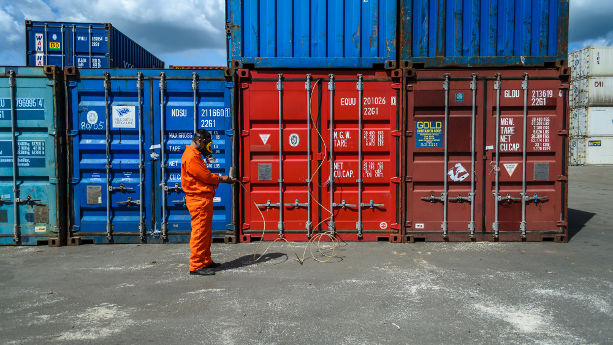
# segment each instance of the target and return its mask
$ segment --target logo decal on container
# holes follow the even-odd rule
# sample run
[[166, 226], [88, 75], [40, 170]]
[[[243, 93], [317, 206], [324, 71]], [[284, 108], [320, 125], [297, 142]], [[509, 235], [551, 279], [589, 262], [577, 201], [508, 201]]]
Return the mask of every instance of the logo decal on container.
[[98, 116], [97, 112], [92, 110], [87, 113], [87, 120], [89, 124], [96, 124], [98, 121]]
[[261, 140], [262, 140], [263, 144], [266, 145], [268, 140], [270, 136], [270, 134], [261, 134], [259, 135]]
[[385, 230], [389, 227], [388, 226], [387, 222], [381, 222], [379, 225], [379, 226], [381, 230]]
[[513, 174], [518, 165], [518, 163], [507, 163], [502, 165], [506, 168], [505, 169], [509, 175], [510, 178]]
[[300, 139], [298, 134], [294, 133], [291, 133], [289, 137], [289, 142], [290, 146], [295, 147], [299, 145]]
[[469, 175], [468, 171], [463, 167], [461, 163], [457, 163], [454, 167], [449, 170], [448, 173], [450, 179], [455, 182], [460, 182], [465, 180]]
[[112, 128], [136, 128], [135, 106], [112, 106]]
[[35, 36], [35, 51], [39, 52], [43, 52], [44, 50], [43, 38], [43, 34], [41, 33], [36, 33]]

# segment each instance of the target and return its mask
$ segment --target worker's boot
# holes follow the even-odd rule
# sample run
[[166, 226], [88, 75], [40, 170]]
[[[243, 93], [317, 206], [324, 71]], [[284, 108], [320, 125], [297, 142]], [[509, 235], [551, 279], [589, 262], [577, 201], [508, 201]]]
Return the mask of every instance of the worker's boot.
[[200, 275], [204, 276], [215, 275], [215, 271], [208, 267], [206, 267], [194, 271], [190, 271], [190, 275]]

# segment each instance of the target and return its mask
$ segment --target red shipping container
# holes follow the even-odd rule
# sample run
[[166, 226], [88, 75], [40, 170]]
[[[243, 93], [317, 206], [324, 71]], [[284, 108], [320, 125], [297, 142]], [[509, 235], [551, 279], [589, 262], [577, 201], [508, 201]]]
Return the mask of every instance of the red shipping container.
[[402, 71], [303, 71], [295, 70], [267, 71], [239, 70], [240, 156], [240, 177], [248, 193], [240, 189], [241, 242], [254, 239], [271, 240], [281, 237], [293, 241], [304, 241], [319, 233], [330, 231], [345, 241], [373, 241], [382, 240], [399, 241], [401, 237], [401, 215], [400, 207], [401, 183], [401, 81]]
[[481, 240], [518, 241], [567, 240], [567, 204], [568, 112], [567, 108], [568, 90], [567, 77], [557, 69], [501, 70], [488, 69], [466, 70], [407, 70], [405, 134], [404, 191], [403, 200], [406, 212], [404, 220], [404, 239], [408, 241], [458, 241]]

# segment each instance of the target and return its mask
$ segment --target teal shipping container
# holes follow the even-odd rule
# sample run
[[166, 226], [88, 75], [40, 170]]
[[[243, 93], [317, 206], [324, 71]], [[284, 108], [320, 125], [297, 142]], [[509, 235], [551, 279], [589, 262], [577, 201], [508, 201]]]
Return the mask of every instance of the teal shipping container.
[[0, 67], [0, 244], [5, 245], [11, 244], [34, 245], [44, 244], [59, 245], [64, 238], [66, 197], [63, 124], [63, 80], [59, 69], [53, 65], [43, 67]]

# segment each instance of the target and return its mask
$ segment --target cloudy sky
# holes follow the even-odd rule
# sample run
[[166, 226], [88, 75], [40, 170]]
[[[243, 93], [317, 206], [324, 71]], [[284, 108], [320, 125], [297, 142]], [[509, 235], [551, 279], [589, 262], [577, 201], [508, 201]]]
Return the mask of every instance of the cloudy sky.
[[[225, 65], [226, 57], [225, 49], [224, 6], [225, 0], [0, 0], [0, 36], [3, 41], [0, 52], [0, 65], [20, 65], [24, 63], [24, 19], [39, 20], [94, 22], [109, 22], [147, 49], [170, 65]], [[613, 45], [613, 0], [570, 0], [570, 42], [569, 47], [571, 51], [590, 45]]]

